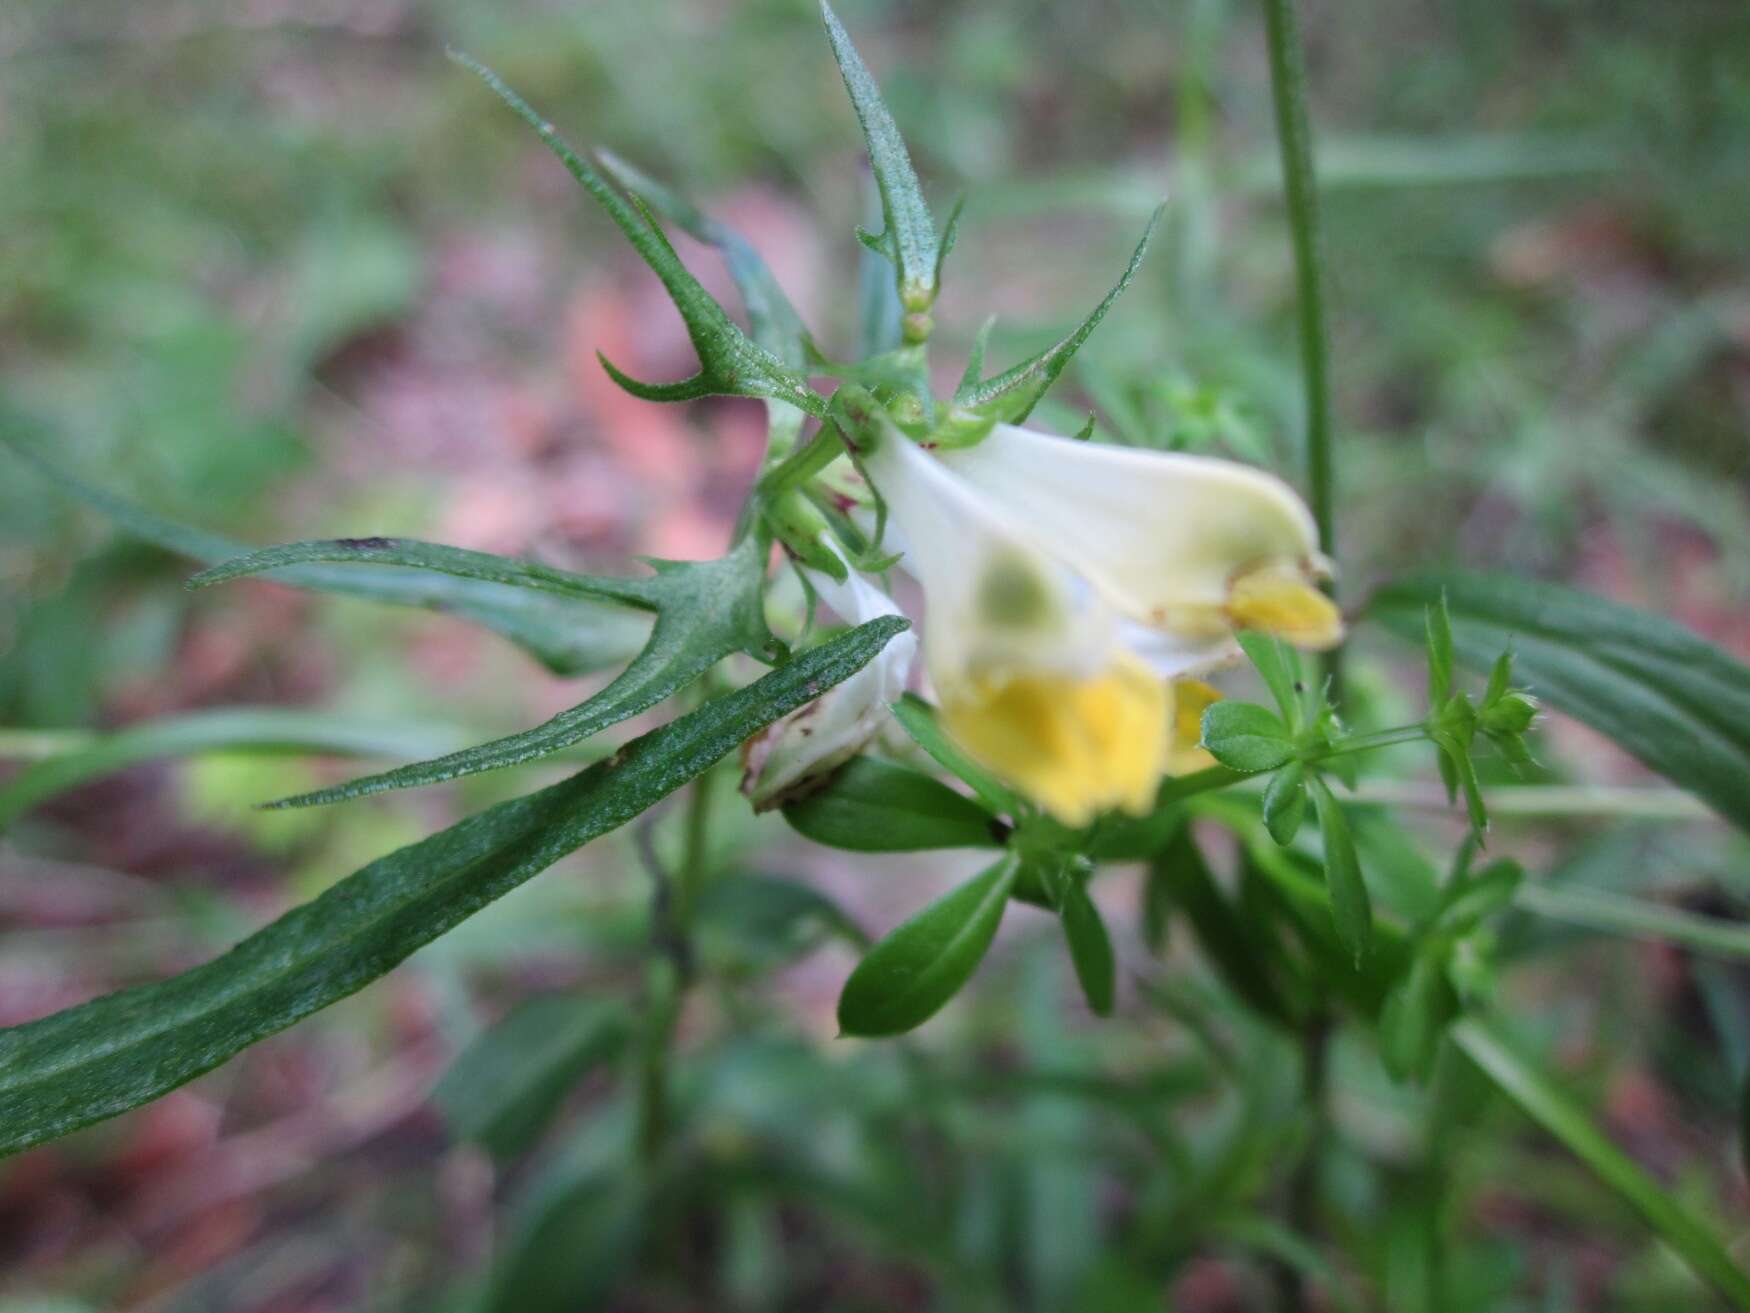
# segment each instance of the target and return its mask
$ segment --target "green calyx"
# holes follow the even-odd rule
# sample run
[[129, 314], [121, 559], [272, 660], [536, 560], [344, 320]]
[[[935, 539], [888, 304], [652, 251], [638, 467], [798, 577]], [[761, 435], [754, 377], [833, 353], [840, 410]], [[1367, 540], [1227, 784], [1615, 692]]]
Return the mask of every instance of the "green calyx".
[[826, 545], [832, 536], [832, 530], [825, 516], [801, 490], [790, 488], [763, 503], [762, 513], [767, 529], [792, 557], [840, 582], [847, 581], [848, 571], [844, 559]]

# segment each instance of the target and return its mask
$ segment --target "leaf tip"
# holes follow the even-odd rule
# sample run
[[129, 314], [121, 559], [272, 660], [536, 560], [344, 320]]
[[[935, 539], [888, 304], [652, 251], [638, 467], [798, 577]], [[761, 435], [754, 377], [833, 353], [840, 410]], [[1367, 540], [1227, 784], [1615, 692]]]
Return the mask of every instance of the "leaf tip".
[[672, 384], [650, 384], [634, 378], [618, 368], [602, 351], [596, 350], [597, 359], [614, 383], [629, 394], [642, 400], [661, 402], [689, 400], [706, 395], [709, 389], [702, 373]]

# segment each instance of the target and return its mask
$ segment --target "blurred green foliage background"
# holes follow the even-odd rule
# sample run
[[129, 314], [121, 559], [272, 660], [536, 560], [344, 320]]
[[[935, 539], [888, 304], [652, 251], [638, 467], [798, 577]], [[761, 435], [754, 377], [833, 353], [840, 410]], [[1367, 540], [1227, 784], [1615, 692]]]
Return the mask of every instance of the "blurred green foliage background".
[[[678, 816], [596, 844], [431, 948], [390, 979], [152, 1107], [0, 1166], [0, 1309], [1184, 1309], [1262, 1309], [1284, 1268], [1309, 1272], [1325, 1308], [1538, 1310], [1707, 1307], [1702, 1291], [1592, 1182], [1450, 1064], [1430, 1091], [1392, 1087], [1366, 1049], [1339, 1043], [1319, 1247], [1280, 1225], [1281, 1163], [1306, 1151], [1289, 1046], [1180, 957], [1151, 958], [1136, 931], [1134, 880], [1100, 890], [1126, 928], [1119, 1019], [1087, 1017], [1045, 931], [1014, 919], [972, 995], [910, 1042], [832, 1042], [832, 1001], [859, 933], [889, 926], [965, 863], [829, 855], [750, 815], [723, 779], [708, 844], [732, 891], [700, 915], [708, 991], [683, 1018], [682, 1156], [664, 1176], [632, 1166], [624, 1055], [650, 914], [639, 843], [677, 850]], [[698, 558], [718, 552], [759, 454], [759, 407], [725, 400], [662, 411], [614, 392], [593, 360], [598, 347], [640, 378], [686, 373], [690, 348], [660, 290], [531, 137], [442, 52], [454, 44], [492, 65], [565, 130], [701, 197], [758, 245], [830, 348], [855, 337], [856, 225], [869, 206], [855, 123], [809, 0], [548, 3], [451, 0], [12, 0], [0, 15], [0, 398], [46, 421], [65, 464], [161, 512], [254, 541], [392, 532], [618, 570], [634, 551]], [[1750, 11], [1735, 0], [1356, 3], [1304, 8], [1325, 214], [1341, 471], [1339, 553], [1348, 597], [1411, 566], [1450, 560], [1561, 579], [1675, 617], [1742, 657], [1750, 653]], [[1235, 0], [845, 3], [839, 11], [878, 74], [938, 209], [963, 192], [968, 209], [936, 318], [948, 377], [987, 312], [998, 365], [1049, 342], [1109, 285], [1157, 199], [1170, 199], [1165, 240], [1038, 418], [1067, 433], [1093, 408], [1107, 437], [1225, 452], [1293, 471], [1299, 422], [1291, 275], [1259, 14]], [[190, 597], [182, 561], [123, 537], [9, 459], [0, 465], [0, 757], [27, 758], [60, 735], [206, 706], [270, 702], [484, 738], [553, 714], [576, 688], [458, 621], [247, 585]], [[35, 814], [0, 851], [0, 1023], [195, 962], [368, 858], [546, 775], [533, 770], [313, 813], [253, 814], [250, 803], [339, 777], [329, 762], [220, 758], [131, 769]], [[1529, 1024], [1627, 1147], [1701, 1210], [1744, 1228], [1745, 1184], [1724, 1151], [1750, 1036], [1750, 998], [1740, 969], [1521, 920], [1511, 934]], [[1705, 821], [1502, 819], [1511, 852], [1565, 856], [1549, 877], [1739, 915], [1750, 892], [1744, 843]], [[1645, 781], [1604, 742], [1558, 719], [1542, 744], [1549, 779], [1588, 786]], [[1406, 653], [1363, 635], [1355, 681], [1381, 707], [1407, 701]], [[714, 254], [676, 240], [709, 287], [727, 287]]]

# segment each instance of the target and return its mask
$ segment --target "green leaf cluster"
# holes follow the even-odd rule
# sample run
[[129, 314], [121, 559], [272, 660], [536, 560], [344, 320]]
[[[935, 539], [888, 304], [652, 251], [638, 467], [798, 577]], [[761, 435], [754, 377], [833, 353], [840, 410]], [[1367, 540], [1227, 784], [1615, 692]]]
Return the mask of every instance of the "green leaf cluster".
[[1372, 948], [1373, 908], [1345, 813], [1324, 778], [1327, 770], [1352, 785], [1353, 762], [1334, 710], [1323, 696], [1311, 693], [1298, 654], [1276, 638], [1248, 633], [1240, 635], [1240, 644], [1271, 693], [1277, 711], [1237, 700], [1218, 700], [1203, 713], [1202, 745], [1224, 766], [1247, 775], [1272, 771], [1263, 796], [1262, 821], [1274, 842], [1285, 847], [1294, 842], [1310, 809], [1316, 818], [1323, 842], [1325, 871], [1334, 928], [1358, 966]]
[[1480, 703], [1453, 687], [1454, 652], [1449, 608], [1444, 592], [1438, 602], [1425, 608], [1425, 628], [1430, 712], [1425, 723], [1429, 737], [1439, 750], [1438, 765], [1450, 802], [1462, 791], [1474, 835], [1480, 842], [1488, 827], [1488, 817], [1472, 756], [1479, 734], [1493, 745], [1514, 767], [1522, 769], [1532, 762], [1523, 738], [1537, 717], [1539, 706], [1528, 690], [1512, 687], [1513, 648], [1505, 648], [1493, 663], [1486, 691]]
[[[1377, 590], [1366, 613], [1399, 637], [1422, 639], [1424, 612], [1443, 598], [1451, 634], [1452, 660], [1476, 671], [1492, 668], [1502, 650], [1512, 648], [1516, 669], [1541, 701], [1592, 726], [1659, 773], [1709, 803], [1727, 822], [1750, 828], [1750, 669], [1672, 621], [1552, 583], [1516, 576], [1444, 571], [1415, 575]], [[1523, 704], [1501, 710], [1497, 728], [1510, 731], [1524, 712]]]

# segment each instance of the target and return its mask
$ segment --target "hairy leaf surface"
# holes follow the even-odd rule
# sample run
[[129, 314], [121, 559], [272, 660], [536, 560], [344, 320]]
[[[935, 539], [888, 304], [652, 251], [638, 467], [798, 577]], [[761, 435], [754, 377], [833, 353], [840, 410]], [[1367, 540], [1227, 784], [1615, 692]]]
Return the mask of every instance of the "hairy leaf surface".
[[121, 991], [21, 1026], [0, 1030], [0, 1154], [24, 1149], [147, 1102], [227, 1060], [244, 1048], [365, 986], [422, 946], [593, 838], [622, 825], [711, 766], [755, 731], [810, 701], [866, 664], [906, 623], [884, 617], [802, 654], [762, 678], [630, 743], [613, 757], [547, 789], [503, 803], [367, 865], [313, 901], [292, 910], [217, 959], [168, 980]]
[[781, 651], [766, 626], [763, 611], [764, 558], [758, 539], [750, 535], [723, 557], [709, 562], [652, 561], [656, 575], [631, 581], [573, 574], [459, 549], [401, 540], [340, 540], [270, 549], [197, 577], [196, 584], [250, 572], [252, 561], [385, 559], [445, 572], [477, 570], [504, 577], [528, 575], [528, 587], [571, 589], [658, 611], [647, 645], [619, 676], [595, 695], [538, 726], [491, 742], [275, 802], [274, 808], [321, 805], [395, 789], [421, 786], [520, 764], [554, 754], [655, 705], [696, 680], [719, 661], [737, 651], [770, 661]]

